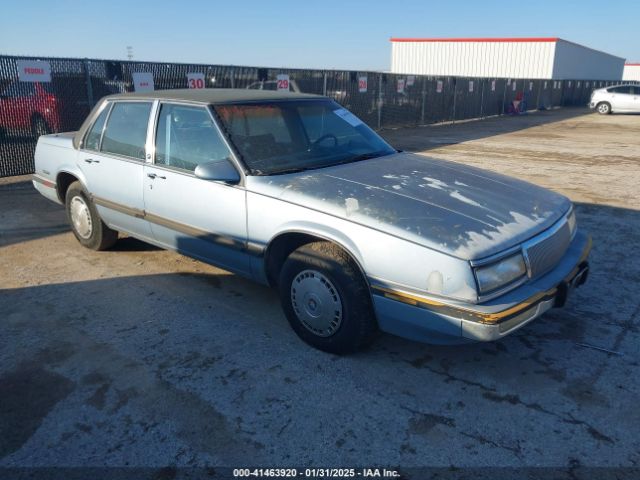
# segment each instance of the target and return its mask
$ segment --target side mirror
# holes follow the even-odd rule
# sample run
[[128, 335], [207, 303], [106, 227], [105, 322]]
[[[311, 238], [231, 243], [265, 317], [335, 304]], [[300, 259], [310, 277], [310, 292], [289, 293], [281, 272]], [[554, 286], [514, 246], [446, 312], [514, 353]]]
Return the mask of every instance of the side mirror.
[[237, 170], [229, 158], [207, 162], [197, 166], [194, 173], [196, 177], [205, 180], [218, 181], [231, 184], [235, 184], [239, 183], [241, 178]]

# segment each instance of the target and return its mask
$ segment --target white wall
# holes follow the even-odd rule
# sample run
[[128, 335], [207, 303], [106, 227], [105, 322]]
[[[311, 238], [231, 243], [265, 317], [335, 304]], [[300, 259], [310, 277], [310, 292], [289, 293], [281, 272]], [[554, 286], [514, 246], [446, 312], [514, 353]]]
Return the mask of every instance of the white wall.
[[624, 68], [622, 80], [636, 81], [640, 81], [640, 63], [638, 64], [628, 64], [624, 66]]
[[394, 42], [392, 44], [391, 73], [481, 77], [532, 78], [552, 78], [554, 42]]
[[582, 79], [605, 80], [620, 80], [622, 77], [625, 59], [592, 49], [560, 39], [557, 43], [553, 71], [553, 79]]
[[392, 41], [391, 73], [453, 76], [558, 79], [621, 80], [624, 59], [559, 39], [541, 39], [537, 41]]

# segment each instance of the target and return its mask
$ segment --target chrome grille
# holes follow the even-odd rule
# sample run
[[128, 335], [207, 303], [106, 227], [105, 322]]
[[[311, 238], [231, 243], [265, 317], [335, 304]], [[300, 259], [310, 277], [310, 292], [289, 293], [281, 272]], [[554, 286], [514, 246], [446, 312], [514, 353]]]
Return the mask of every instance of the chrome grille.
[[559, 228], [555, 227], [550, 233], [544, 234], [542, 239], [533, 239], [530, 244], [526, 245], [524, 249], [530, 272], [532, 278], [542, 275], [556, 266], [564, 255], [568, 248], [571, 240], [571, 234], [569, 226], [567, 222], [563, 219], [564, 223]]

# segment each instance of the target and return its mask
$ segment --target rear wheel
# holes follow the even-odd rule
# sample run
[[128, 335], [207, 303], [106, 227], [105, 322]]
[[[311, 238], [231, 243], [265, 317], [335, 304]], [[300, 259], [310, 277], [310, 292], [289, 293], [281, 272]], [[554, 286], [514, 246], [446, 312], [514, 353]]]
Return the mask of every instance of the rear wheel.
[[45, 120], [39, 115], [35, 115], [31, 121], [31, 130], [32, 134], [36, 139], [43, 135], [47, 135], [47, 134], [51, 133], [51, 129]]
[[378, 332], [367, 284], [354, 261], [339, 247], [328, 242], [316, 242], [304, 245], [293, 252], [286, 260], [280, 274], [279, 288], [282, 305], [291, 326], [298, 336], [307, 343], [314, 347], [327, 352], [341, 354], [354, 352], [368, 345]]
[[596, 106], [596, 110], [597, 110], [599, 114], [605, 115], [611, 113], [611, 105], [607, 102], [601, 102]]
[[85, 247], [95, 250], [104, 250], [109, 248], [115, 244], [118, 238], [118, 232], [109, 228], [101, 219], [93, 203], [79, 181], [75, 181], [69, 187], [67, 191], [65, 200], [67, 216], [73, 232], [78, 241]]

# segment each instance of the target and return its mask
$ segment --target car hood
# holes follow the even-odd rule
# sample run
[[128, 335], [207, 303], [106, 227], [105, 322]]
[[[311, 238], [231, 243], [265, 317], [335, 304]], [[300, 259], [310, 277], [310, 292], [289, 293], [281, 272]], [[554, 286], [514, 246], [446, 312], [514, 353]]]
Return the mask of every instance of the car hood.
[[248, 177], [247, 188], [253, 192], [278, 198], [379, 230], [463, 259], [477, 259], [492, 255], [526, 240], [551, 226], [570, 208], [570, 202], [566, 197], [526, 182], [461, 164], [408, 153], [398, 153], [369, 160], [286, 175]]

